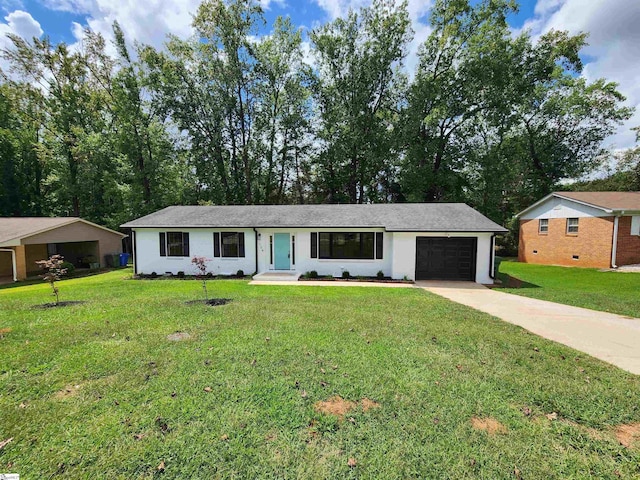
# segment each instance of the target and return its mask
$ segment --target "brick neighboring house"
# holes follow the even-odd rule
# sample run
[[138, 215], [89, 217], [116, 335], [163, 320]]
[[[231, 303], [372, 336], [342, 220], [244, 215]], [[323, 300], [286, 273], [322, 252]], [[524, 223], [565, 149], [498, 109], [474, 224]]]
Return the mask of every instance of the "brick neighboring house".
[[607, 268], [640, 263], [640, 192], [554, 192], [535, 203], [517, 215], [520, 220], [519, 241], [519, 261], [529, 263], [601, 268]]

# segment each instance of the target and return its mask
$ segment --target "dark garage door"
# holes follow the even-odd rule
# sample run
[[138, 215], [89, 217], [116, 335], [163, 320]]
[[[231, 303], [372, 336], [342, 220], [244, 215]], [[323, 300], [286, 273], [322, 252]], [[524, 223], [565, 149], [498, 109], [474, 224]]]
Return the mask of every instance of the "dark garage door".
[[477, 238], [417, 237], [416, 242], [416, 280], [452, 280], [475, 281]]

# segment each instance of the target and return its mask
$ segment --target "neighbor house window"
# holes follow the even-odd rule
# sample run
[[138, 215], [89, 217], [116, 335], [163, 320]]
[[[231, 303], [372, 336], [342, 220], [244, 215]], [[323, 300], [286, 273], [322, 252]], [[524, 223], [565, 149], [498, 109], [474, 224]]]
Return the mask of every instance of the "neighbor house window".
[[160, 256], [164, 256], [189, 257], [189, 232], [159, 232]]
[[640, 236], [640, 215], [636, 215], [631, 217], [631, 235], [636, 235]]
[[320, 259], [374, 259], [374, 232], [318, 232], [319, 244], [318, 250]]
[[576, 234], [578, 233], [578, 229], [579, 219], [577, 218], [568, 218], [567, 221], [567, 233], [570, 234]]
[[540, 234], [544, 234], [548, 233], [548, 219], [540, 219], [539, 222], [539, 232]]
[[214, 232], [214, 257], [232, 258], [245, 257], [245, 251], [244, 232]]

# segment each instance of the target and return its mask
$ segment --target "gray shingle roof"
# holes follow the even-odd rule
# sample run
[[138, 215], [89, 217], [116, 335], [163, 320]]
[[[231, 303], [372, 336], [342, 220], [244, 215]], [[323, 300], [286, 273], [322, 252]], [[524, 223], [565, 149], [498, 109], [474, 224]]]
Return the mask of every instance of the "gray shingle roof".
[[125, 228], [190, 227], [245, 228], [262, 227], [288, 228], [381, 227], [389, 231], [485, 232], [504, 232], [508, 231], [464, 203], [416, 203], [414, 204], [374, 204], [272, 205], [206, 206], [173, 206], [121, 225]]

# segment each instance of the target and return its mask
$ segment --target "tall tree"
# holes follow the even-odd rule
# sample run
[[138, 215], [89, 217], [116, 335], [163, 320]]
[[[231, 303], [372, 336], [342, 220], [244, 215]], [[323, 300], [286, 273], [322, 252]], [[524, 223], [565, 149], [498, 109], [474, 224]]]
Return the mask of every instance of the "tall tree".
[[390, 160], [395, 156], [396, 114], [400, 104], [404, 79], [400, 72], [410, 32], [406, 1], [397, 5], [391, 0], [374, 0], [370, 6], [356, 11], [351, 10], [345, 19], [339, 18], [311, 32], [317, 63], [317, 77], [313, 87], [316, 106], [320, 119], [318, 136], [321, 141], [321, 150], [315, 162], [317, 190], [321, 201], [360, 203], [385, 199], [382, 187], [390, 169]]
[[309, 90], [306, 85], [310, 73], [303, 63], [302, 42], [301, 32], [294, 27], [289, 18], [278, 17], [275, 22], [272, 33], [255, 46], [257, 62], [255, 68], [257, 78], [256, 141], [256, 154], [264, 159], [260, 175], [263, 179], [264, 188], [260, 195], [260, 200], [267, 203], [282, 203], [286, 201], [286, 193], [290, 193], [289, 201], [304, 202], [303, 185], [304, 181], [301, 166], [306, 160], [309, 143], [308, 138], [311, 126], [309, 121], [311, 104]]

